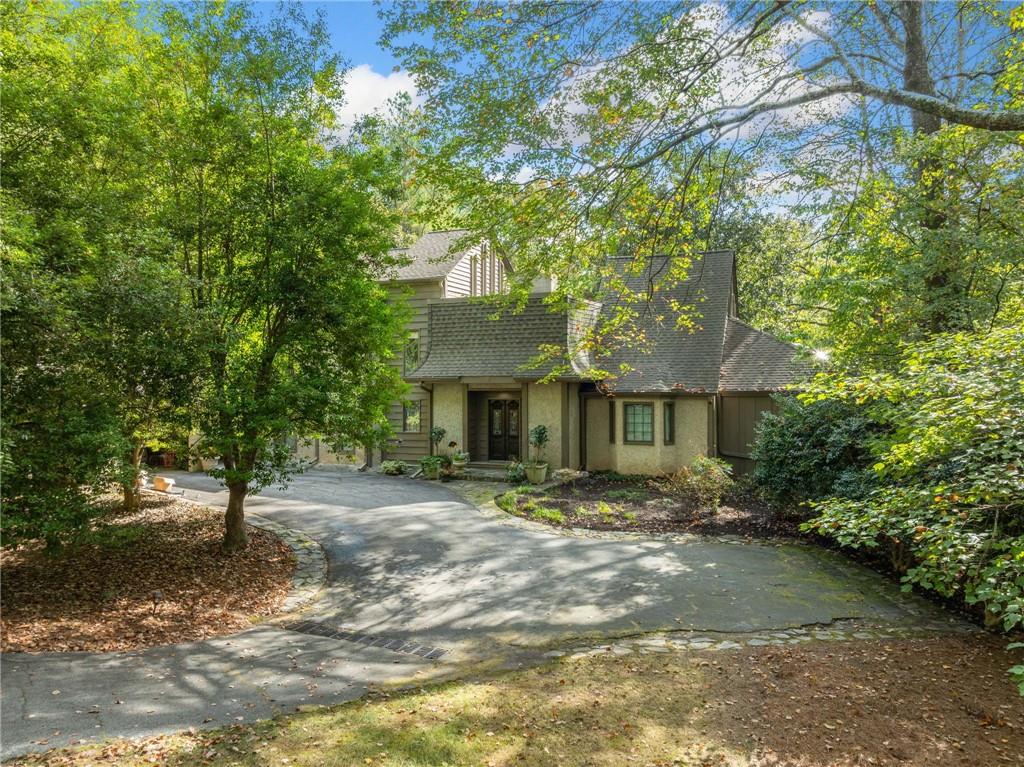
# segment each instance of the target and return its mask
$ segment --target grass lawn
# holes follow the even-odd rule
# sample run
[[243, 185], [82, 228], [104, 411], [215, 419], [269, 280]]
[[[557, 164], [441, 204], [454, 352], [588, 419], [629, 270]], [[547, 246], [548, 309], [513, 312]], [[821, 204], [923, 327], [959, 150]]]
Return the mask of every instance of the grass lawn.
[[442, 765], [702, 765], [898, 765], [902, 767], [1024, 764], [1024, 704], [1005, 674], [1009, 659], [998, 641], [987, 637], [947, 637], [924, 640], [822, 643], [713, 652], [590, 657], [557, 661], [534, 669], [414, 691], [377, 695], [356, 703], [296, 713], [265, 723], [52, 752], [17, 762], [26, 765], [242, 765], [438, 767]]

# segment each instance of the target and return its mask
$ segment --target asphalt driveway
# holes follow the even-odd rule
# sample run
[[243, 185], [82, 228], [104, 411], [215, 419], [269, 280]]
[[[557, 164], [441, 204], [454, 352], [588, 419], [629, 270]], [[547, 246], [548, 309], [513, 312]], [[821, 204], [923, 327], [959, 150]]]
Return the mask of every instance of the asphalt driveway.
[[[941, 627], [954, 621], [929, 603], [899, 593], [892, 584], [832, 553], [811, 546], [575, 538], [500, 522], [462, 501], [441, 484], [319, 468], [297, 478], [287, 490], [269, 489], [247, 501], [248, 510], [303, 531], [324, 546], [329, 562], [328, 585], [305, 615], [352, 631], [443, 648], [441, 660], [263, 625], [227, 638], [126, 653], [6, 654], [2, 658], [4, 756], [94, 737], [133, 736], [161, 731], [248, 721], [304, 705], [343, 701], [361, 696], [370, 684], [418, 681], [449, 674], [474, 661], [520, 662], [554, 646], [655, 631], [754, 632], [856, 619], [866, 624]], [[177, 474], [178, 484], [189, 498], [226, 506], [227, 492], [205, 475]]]

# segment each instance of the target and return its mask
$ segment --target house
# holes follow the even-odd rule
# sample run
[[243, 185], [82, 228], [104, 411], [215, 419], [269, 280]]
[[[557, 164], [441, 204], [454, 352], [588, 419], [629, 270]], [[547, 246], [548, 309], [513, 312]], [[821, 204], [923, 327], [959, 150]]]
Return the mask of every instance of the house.
[[[774, 407], [770, 396], [808, 372], [796, 348], [746, 324], [738, 318], [734, 255], [729, 251], [706, 252], [694, 260], [686, 280], [651, 294], [639, 322], [648, 343], [623, 346], [601, 360], [584, 353], [564, 360], [551, 377], [554, 362], [537, 363], [539, 348], [575, 349], [579, 338], [615, 308], [585, 301], [553, 311], [545, 299], [551, 286], [542, 280], [520, 311], [500, 310], [478, 297], [504, 292], [509, 265], [484, 246], [459, 249], [466, 231], [430, 232], [401, 253], [406, 261], [387, 283], [394, 300], [406, 300], [412, 312], [404, 354], [396, 362], [411, 387], [404, 401], [395, 403], [390, 418], [394, 437], [375, 459], [414, 461], [430, 453], [429, 431], [434, 425], [446, 429], [445, 446], [452, 440], [469, 452], [472, 462], [501, 464], [528, 455], [528, 431], [543, 423], [551, 435], [545, 457], [552, 467], [654, 474], [673, 471], [701, 455], [723, 456], [743, 471], [750, 468], [749, 449], [760, 414]], [[632, 290], [644, 290], [668, 264], [653, 259], [640, 275], [627, 278]], [[675, 327], [676, 304], [700, 306], [694, 331]], [[619, 371], [624, 364], [630, 371], [599, 383], [592, 380], [592, 370]]]

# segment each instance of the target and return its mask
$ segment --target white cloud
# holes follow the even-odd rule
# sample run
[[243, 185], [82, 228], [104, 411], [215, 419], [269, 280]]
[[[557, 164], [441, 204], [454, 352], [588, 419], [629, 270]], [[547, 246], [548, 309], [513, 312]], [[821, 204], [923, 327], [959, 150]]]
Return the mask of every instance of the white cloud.
[[414, 107], [422, 103], [422, 96], [418, 91], [411, 75], [405, 71], [396, 71], [385, 75], [375, 72], [370, 64], [362, 64], [346, 72], [344, 79], [344, 102], [338, 113], [339, 120], [344, 129], [352, 126], [359, 118], [377, 112], [386, 107], [388, 101], [403, 92], [409, 93]]

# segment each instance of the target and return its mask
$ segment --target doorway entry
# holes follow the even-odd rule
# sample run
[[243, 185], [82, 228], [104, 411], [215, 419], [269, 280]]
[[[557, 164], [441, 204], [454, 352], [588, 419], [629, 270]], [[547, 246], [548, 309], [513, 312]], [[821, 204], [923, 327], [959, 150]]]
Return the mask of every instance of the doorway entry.
[[489, 399], [487, 408], [488, 416], [488, 460], [499, 461], [509, 460], [513, 456], [517, 456], [519, 452], [520, 422], [520, 401], [515, 399]]

